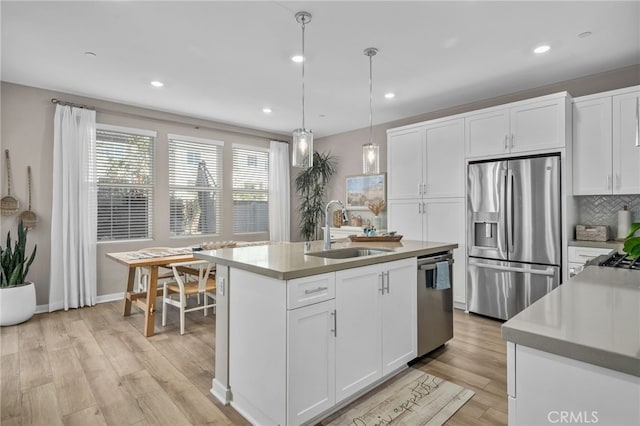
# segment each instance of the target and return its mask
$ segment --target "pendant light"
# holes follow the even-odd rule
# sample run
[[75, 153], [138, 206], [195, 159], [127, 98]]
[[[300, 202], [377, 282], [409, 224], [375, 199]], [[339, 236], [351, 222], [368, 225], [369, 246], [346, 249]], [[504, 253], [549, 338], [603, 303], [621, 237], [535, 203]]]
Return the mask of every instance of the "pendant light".
[[293, 133], [292, 141], [293, 145], [292, 167], [313, 167], [313, 134], [311, 130], [305, 128], [305, 98], [304, 94], [305, 90], [304, 82], [306, 57], [304, 48], [305, 44], [305, 25], [310, 22], [312, 17], [310, 13], [302, 11], [295, 14], [296, 21], [301, 24], [302, 30], [302, 119], [302, 124], [301, 128], [295, 129]]
[[369, 143], [363, 145], [363, 174], [379, 174], [379, 145], [373, 143], [373, 132], [372, 125], [373, 121], [372, 116], [372, 57], [376, 55], [378, 51], [378, 49], [371, 47], [364, 50], [364, 55], [369, 56], [369, 67], [370, 71], [369, 76], [369, 102], [370, 106], [369, 125]]

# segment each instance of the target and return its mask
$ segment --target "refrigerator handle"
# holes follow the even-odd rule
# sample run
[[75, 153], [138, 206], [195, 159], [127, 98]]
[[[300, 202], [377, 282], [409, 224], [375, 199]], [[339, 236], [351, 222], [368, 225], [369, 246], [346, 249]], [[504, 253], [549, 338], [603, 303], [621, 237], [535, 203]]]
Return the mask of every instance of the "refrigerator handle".
[[552, 277], [555, 275], [555, 271], [553, 267], [549, 267], [543, 270], [529, 269], [514, 267], [498, 265], [489, 264], [485, 263], [477, 262], [470, 260], [469, 265], [475, 266], [483, 268], [504, 271], [510, 272], [525, 273], [537, 275], [543, 275]]
[[507, 230], [506, 234], [507, 238], [507, 244], [506, 244], [508, 253], [513, 251], [515, 245], [514, 238], [514, 175], [512, 170], [508, 169], [506, 180], [506, 196], [505, 202], [507, 214], [507, 219], [506, 217], [507, 225]]

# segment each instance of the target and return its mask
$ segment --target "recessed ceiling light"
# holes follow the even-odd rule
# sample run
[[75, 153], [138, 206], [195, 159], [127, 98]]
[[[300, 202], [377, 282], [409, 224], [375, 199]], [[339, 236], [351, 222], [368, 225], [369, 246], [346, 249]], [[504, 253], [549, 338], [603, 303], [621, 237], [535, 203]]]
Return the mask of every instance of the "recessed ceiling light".
[[304, 61], [304, 57], [301, 55], [295, 55], [291, 57], [291, 60], [296, 63], [302, 63]]
[[540, 45], [534, 49], [534, 53], [539, 54], [545, 53], [546, 52], [550, 50], [550, 46], [548, 45]]
[[83, 55], [91, 57], [95, 57], [97, 56], [95, 52], [87, 51], [83, 53], [85, 54]]
[[592, 35], [592, 32], [588, 31], [584, 31], [586, 32], [583, 32], [579, 34], [578, 35], [579, 38], [584, 38], [588, 37]]
[[273, 109], [266, 107], [262, 109], [263, 113], [268, 114], [269, 114], [273, 111], [271, 110]]
[[150, 82], [151, 85], [157, 88], [165, 86], [164, 85], [164, 83], [160, 81], [155, 80]]
[[395, 97], [395, 93], [390, 92], [388, 93], [387, 93], [383, 96], [387, 99], [393, 99]]

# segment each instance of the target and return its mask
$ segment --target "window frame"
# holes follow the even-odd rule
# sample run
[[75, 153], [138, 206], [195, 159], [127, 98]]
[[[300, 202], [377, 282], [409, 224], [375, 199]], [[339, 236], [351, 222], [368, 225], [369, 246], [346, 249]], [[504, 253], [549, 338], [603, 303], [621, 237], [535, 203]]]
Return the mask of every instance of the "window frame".
[[[215, 218], [220, 225], [219, 232], [194, 234], [193, 233], [185, 234], [173, 234], [171, 228], [171, 207], [169, 204], [168, 219], [169, 226], [167, 230], [169, 240], [205, 237], [218, 237], [223, 234], [224, 214], [224, 177], [225, 169], [224, 154], [225, 142], [220, 140], [182, 135], [174, 133], [167, 133], [167, 162], [171, 163], [171, 156], [172, 142], [174, 141], [208, 145], [214, 145], [220, 147], [220, 161], [221, 167], [218, 185], [219, 189], [215, 192], [219, 195], [220, 206], [219, 210], [220, 214]], [[182, 190], [188, 190], [188, 188], [171, 185], [171, 175], [170, 164], [168, 164], [167, 173], [167, 191], [169, 195], [178, 188]]]
[[[232, 157], [231, 166], [231, 177], [232, 177], [230, 186], [232, 202], [232, 235], [237, 236], [247, 236], [264, 234], [268, 236], [270, 231], [269, 230], [268, 203], [269, 205], [269, 191], [270, 183], [269, 176], [270, 160], [269, 155], [270, 151], [269, 147], [264, 147], [240, 143], [231, 143]], [[240, 232], [236, 232], [235, 227], [235, 221], [236, 217], [233, 211], [235, 200], [234, 176], [235, 176], [234, 160], [233, 158], [235, 149], [241, 149], [266, 153], [267, 157], [267, 187], [265, 191], [267, 200], [266, 199], [267, 207], [267, 229], [260, 231]]]
[[[97, 226], [95, 238], [96, 244], [114, 244], [141, 241], [151, 241], [155, 239], [155, 233], [156, 229], [154, 225], [156, 211], [157, 173], [156, 159], [157, 145], [157, 131], [110, 124], [96, 123], [95, 128], [96, 133], [95, 137], [96, 149], [96, 153], [94, 158], [96, 170], [96, 195], [99, 192], [101, 187], [112, 188], [140, 188], [150, 191], [150, 208], [147, 209], [147, 235], [143, 237], [115, 239], [106, 239], [102, 240], [98, 238], [98, 228]], [[151, 146], [150, 171], [151, 177], [149, 185], [140, 186], [127, 184], [117, 185], [100, 185], [97, 170], [98, 164], [97, 153], [99, 141], [98, 134], [99, 131], [115, 132], [152, 138]], [[99, 208], [96, 204], [96, 221], [98, 218]]]

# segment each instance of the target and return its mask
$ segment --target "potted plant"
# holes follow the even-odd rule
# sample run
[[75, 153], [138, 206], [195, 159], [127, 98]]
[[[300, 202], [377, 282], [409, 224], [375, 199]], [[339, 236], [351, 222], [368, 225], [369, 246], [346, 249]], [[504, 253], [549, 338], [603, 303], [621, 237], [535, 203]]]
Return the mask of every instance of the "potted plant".
[[634, 259], [640, 257], [640, 236], [634, 237], [635, 233], [640, 230], [640, 222], [631, 224], [629, 232], [626, 237], [624, 241], [623, 251], [627, 254], [630, 259]]
[[300, 220], [299, 231], [301, 236], [307, 241], [314, 239], [319, 239], [319, 230], [324, 213], [326, 192], [326, 187], [330, 179], [336, 172], [334, 159], [330, 155], [330, 153], [322, 154], [314, 151], [313, 166], [302, 171], [298, 175], [295, 180], [296, 190], [300, 198], [299, 213], [300, 211]]
[[21, 220], [18, 226], [18, 239], [12, 245], [11, 232], [7, 234], [6, 246], [0, 246], [0, 325], [5, 326], [19, 324], [31, 318], [35, 312], [36, 304], [34, 283], [25, 281], [30, 266], [35, 258], [37, 246], [33, 250], [29, 258], [27, 259], [26, 247], [27, 237], [27, 231]]

